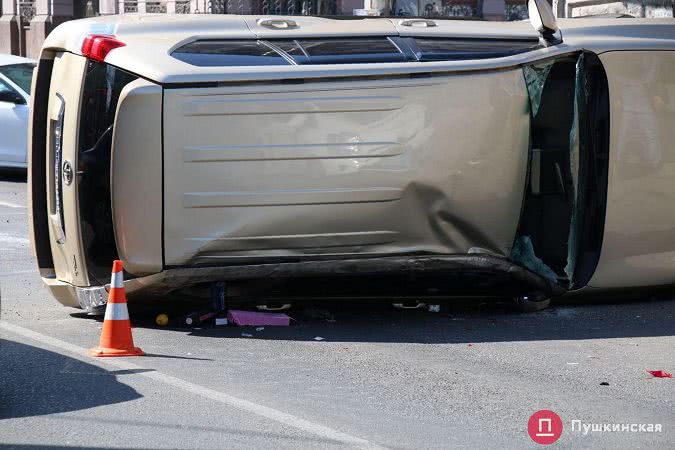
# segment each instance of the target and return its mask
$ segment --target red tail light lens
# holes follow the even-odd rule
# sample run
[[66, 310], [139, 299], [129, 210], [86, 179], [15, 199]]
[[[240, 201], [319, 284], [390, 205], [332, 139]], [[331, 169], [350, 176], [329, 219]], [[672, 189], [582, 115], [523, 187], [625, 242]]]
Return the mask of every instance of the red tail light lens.
[[89, 35], [85, 37], [82, 46], [82, 52], [83, 56], [96, 61], [103, 62], [108, 53], [113, 49], [125, 46], [126, 44], [118, 40], [114, 36], [100, 35]]

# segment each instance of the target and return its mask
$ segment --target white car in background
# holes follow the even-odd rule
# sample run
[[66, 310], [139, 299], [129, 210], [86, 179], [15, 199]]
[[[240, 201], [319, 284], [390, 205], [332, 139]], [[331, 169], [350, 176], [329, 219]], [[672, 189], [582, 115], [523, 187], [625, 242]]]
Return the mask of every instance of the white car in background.
[[12, 55], [0, 54], [0, 167], [8, 167], [27, 168], [27, 130], [29, 111], [28, 106], [30, 94], [32, 76], [35, 63], [28, 59]]

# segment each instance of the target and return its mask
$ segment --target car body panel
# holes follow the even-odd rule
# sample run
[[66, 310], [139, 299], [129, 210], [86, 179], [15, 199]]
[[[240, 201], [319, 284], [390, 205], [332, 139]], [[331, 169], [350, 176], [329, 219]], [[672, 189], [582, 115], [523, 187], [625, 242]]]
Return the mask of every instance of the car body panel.
[[508, 255], [519, 218], [527, 161], [529, 119], [526, 88], [520, 69], [489, 73], [410, 80], [304, 84], [300, 87], [261, 86], [242, 94], [235, 88], [195, 89], [170, 89], [165, 92], [165, 191], [165, 246], [167, 266], [263, 257], [336, 256], [412, 253], [465, 253], [475, 246], [500, 255]]
[[140, 276], [161, 271], [163, 265], [162, 254], [162, 166], [162, 87], [139, 78], [127, 85], [122, 91], [118, 105], [113, 135], [111, 174], [113, 223], [118, 252], [128, 272]]
[[[47, 37], [43, 49], [64, 48], [74, 53], [81, 53], [82, 40], [86, 34], [114, 34], [127, 45], [112, 51], [106, 59], [108, 63], [145, 77], [157, 83], [193, 83], [344, 76], [388, 75], [411, 73], [473, 71], [512, 67], [554, 56], [577, 51], [588, 50], [598, 53], [615, 50], [658, 50], [675, 49], [675, 19], [560, 19], [559, 24], [564, 37], [561, 44], [509, 57], [459, 61], [441, 61], [414, 63], [381, 63], [346, 65], [243, 67], [197, 67], [177, 60], [169, 54], [178, 46], [200, 39], [248, 39], [257, 37], [246, 25], [247, 20], [257, 21], [261, 16], [240, 16], [218, 15], [191, 16], [125, 15], [76, 20], [60, 25]], [[439, 25], [432, 30], [424, 28], [423, 33], [435, 33], [439, 36], [451, 36], [462, 37], [468, 34], [501, 37], [508, 33], [520, 37], [531, 35], [533, 29], [529, 22], [502, 23], [475, 21], [436, 20]], [[391, 25], [392, 34], [396, 34], [396, 19], [368, 19], [351, 21], [332, 20], [341, 25], [333, 27], [333, 36], [369, 36], [375, 23], [384, 22]], [[298, 30], [288, 29], [266, 34], [266, 38], [291, 36], [300, 37]], [[288, 16], [303, 29], [305, 21], [310, 25], [327, 19]]]
[[631, 286], [669, 284], [675, 282], [675, 210], [671, 206], [675, 201], [675, 126], [675, 52], [612, 52], [600, 55], [607, 72], [610, 90], [611, 141], [607, 207], [603, 248], [597, 270], [589, 285], [596, 287], [626, 287]]
[[[247, 26], [256, 37], [261, 39], [282, 37], [293, 38], [310, 36], [315, 37], [360, 36], [392, 36], [397, 34], [396, 28], [389, 20], [335, 20], [327, 18], [294, 16], [272, 16], [273, 23], [280, 23], [276, 26], [272, 25], [264, 26], [265, 19], [258, 16], [243, 16]], [[295, 25], [284, 29], [281, 23], [290, 23]]]
[[401, 36], [442, 37], [483, 39], [539, 39], [539, 33], [532, 27], [528, 21], [516, 21], [499, 23], [496, 27], [494, 23], [459, 20], [438, 20], [434, 18], [420, 19], [400, 18], [402, 19], [391, 19], [396, 29], [397, 34]]
[[[89, 282], [84, 261], [83, 243], [81, 236], [78, 200], [78, 182], [74, 179], [70, 184], [65, 181], [62, 168], [68, 161], [73, 171], [77, 171], [78, 163], [78, 155], [77, 148], [79, 123], [80, 99], [83, 77], [86, 65], [86, 58], [64, 52], [56, 55], [51, 81], [52, 86], [49, 97], [47, 135], [47, 147], [52, 149], [51, 158], [46, 168], [50, 242], [56, 276], [61, 280], [77, 286], [86, 286]], [[61, 107], [63, 107], [63, 137], [60, 164], [55, 160], [54, 153], [57, 144], [53, 131], [58, 123]], [[58, 185], [62, 191], [62, 196], [58, 196]], [[63, 217], [59, 213], [60, 208], [63, 212]], [[57, 203], [62, 202], [62, 209]], [[78, 176], [75, 172], [73, 178]]]

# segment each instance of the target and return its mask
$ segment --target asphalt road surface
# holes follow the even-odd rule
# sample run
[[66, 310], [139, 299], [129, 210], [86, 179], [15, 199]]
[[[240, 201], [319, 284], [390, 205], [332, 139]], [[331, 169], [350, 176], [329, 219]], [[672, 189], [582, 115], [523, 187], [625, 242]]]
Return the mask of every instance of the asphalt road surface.
[[[667, 292], [644, 292], [629, 298], [590, 298], [558, 302], [546, 311], [523, 315], [498, 302], [461, 301], [438, 313], [393, 310], [390, 305], [331, 304], [292, 310], [293, 326], [274, 329], [156, 327], [152, 321], [163, 305], [132, 312], [135, 343], [149, 353], [147, 357], [103, 359], [88, 358], [85, 350], [97, 344], [102, 322], [56, 303], [42, 285], [34, 265], [27, 235], [26, 185], [23, 177], [0, 173], [0, 278], [2, 319], [0, 323], [0, 448], [9, 448], [391, 448], [510, 448], [537, 447], [527, 434], [528, 418], [542, 408], [557, 412], [564, 426], [557, 446], [592, 448], [675, 448], [675, 379], [653, 379], [646, 370], [675, 371], [675, 302]], [[661, 432], [641, 431], [640, 425], [654, 424], [660, 424]]]

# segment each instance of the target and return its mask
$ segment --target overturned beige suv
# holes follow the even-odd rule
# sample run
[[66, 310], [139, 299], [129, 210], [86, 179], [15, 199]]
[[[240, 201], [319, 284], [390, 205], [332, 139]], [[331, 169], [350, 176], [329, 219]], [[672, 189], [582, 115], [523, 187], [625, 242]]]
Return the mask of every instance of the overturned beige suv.
[[571, 291], [674, 284], [675, 278], [675, 20], [607, 18], [555, 20], [546, 1], [530, 1], [530, 21], [503, 23], [422, 18], [361, 17], [345, 20], [315, 17], [199, 16], [113, 16], [68, 22], [55, 29], [45, 42], [33, 82], [29, 177], [32, 240], [41, 276], [62, 304], [90, 309], [104, 304], [112, 260], [124, 260], [126, 290], [131, 300], [199, 290], [215, 282], [225, 282], [231, 291], [262, 298], [282, 295], [415, 297], [421, 294], [441, 296], [509, 296], [526, 305]]

